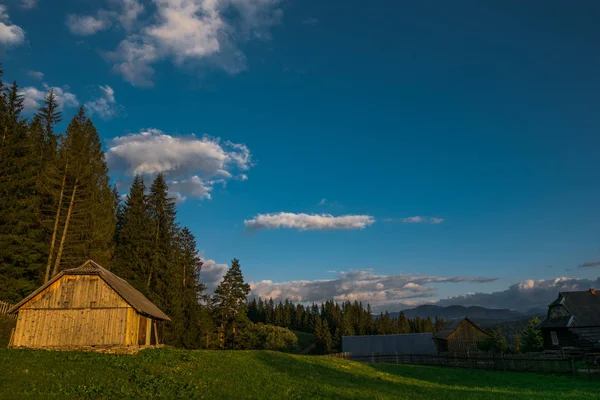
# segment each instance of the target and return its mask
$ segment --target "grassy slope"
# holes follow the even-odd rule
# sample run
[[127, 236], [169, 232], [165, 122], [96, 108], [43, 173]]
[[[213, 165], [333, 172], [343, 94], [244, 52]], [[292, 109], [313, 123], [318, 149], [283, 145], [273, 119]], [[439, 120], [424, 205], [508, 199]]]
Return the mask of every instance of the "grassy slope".
[[166, 349], [144, 351], [134, 356], [71, 352], [59, 352], [0, 349], [0, 398], [141, 398], [150, 397], [173, 398], [264, 398], [409, 399], [566, 399], [593, 399], [600, 390], [600, 382], [582, 378], [540, 375], [524, 373], [506, 373], [430, 367], [385, 365], [370, 366], [342, 360], [271, 352], [251, 351], [244, 352], [190, 351]]

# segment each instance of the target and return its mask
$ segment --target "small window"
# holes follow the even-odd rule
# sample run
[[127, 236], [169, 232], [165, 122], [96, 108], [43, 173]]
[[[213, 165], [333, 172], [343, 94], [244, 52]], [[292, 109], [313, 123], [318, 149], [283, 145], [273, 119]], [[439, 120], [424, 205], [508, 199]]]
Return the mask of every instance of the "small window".
[[557, 334], [555, 331], [550, 331], [551, 341], [552, 341], [552, 345], [557, 346], [559, 345], [559, 342]]

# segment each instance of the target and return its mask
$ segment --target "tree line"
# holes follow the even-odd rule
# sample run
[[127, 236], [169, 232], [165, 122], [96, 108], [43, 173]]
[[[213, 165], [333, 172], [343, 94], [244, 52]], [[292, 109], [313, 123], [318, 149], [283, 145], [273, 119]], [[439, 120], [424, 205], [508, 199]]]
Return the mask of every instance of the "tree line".
[[341, 304], [333, 301], [327, 301], [319, 305], [314, 303], [311, 305], [295, 304], [287, 299], [276, 303], [271, 299], [254, 298], [248, 303], [247, 316], [250, 321], [256, 323], [271, 324], [293, 330], [311, 333], [315, 335], [318, 353], [327, 353], [341, 351], [341, 336], [398, 334], [411, 333], [438, 332], [444, 328], [444, 321], [436, 316], [434, 319], [417, 317], [410, 319], [402, 312], [396, 317], [391, 317], [388, 312], [382, 313], [374, 319], [370, 305], [365, 306], [359, 301], [352, 302], [346, 301]]

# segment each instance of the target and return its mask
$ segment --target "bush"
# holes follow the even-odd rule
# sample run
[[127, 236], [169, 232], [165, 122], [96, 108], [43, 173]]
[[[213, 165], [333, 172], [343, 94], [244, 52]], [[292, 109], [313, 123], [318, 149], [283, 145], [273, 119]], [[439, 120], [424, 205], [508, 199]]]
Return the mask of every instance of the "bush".
[[501, 353], [505, 353], [507, 350], [507, 343], [505, 338], [499, 329], [491, 332], [491, 336], [484, 339], [478, 343], [479, 350], [486, 352]]
[[286, 328], [260, 323], [248, 323], [240, 333], [238, 338], [239, 344], [239, 348], [244, 349], [290, 351], [297, 345], [297, 337], [293, 332]]
[[533, 317], [529, 322], [526, 328], [523, 333], [522, 338], [521, 350], [524, 352], [538, 352], [544, 350], [544, 345], [543, 336], [541, 331], [538, 327], [541, 321], [538, 317]]
[[16, 326], [16, 320], [7, 317], [3, 315], [0, 315], [0, 347], [4, 347], [8, 345], [12, 329]]

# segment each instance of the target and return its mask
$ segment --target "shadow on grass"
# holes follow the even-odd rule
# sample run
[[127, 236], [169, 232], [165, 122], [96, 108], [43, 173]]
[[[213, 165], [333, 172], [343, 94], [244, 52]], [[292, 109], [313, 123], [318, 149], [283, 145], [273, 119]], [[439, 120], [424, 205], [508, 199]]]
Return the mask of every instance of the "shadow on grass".
[[[264, 352], [255, 354], [273, 376], [287, 375], [289, 380], [297, 387], [290, 389], [290, 398], [296, 390], [312, 398], [329, 398], [348, 399], [371, 398], [410, 399], [462, 399], [466, 398], [489, 399], [527, 399], [542, 398], [546, 399], [575, 398], [592, 398], [600, 387], [593, 388], [587, 384], [585, 389], [577, 389], [579, 380], [569, 377], [562, 382], [555, 382], [556, 377], [531, 374], [507, 373], [473, 370], [458, 370], [446, 368], [382, 364], [374, 365], [362, 364], [334, 359], [325, 359], [317, 357], [295, 357], [295, 362], [290, 363], [289, 356], [271, 352]], [[541, 379], [541, 383], [532, 381]]]

